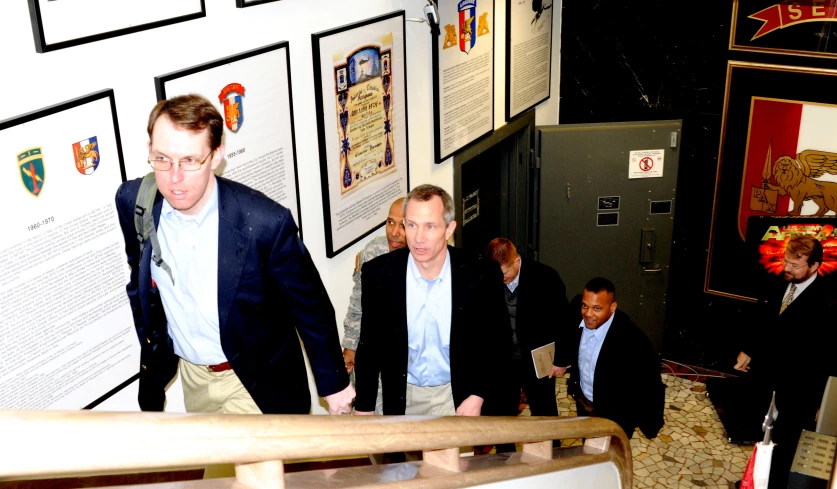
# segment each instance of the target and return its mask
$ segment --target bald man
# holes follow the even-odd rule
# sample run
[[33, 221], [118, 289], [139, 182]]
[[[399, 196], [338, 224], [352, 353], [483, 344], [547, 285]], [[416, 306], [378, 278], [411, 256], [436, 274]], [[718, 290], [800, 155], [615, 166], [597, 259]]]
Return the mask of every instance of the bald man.
[[403, 209], [403, 196], [392, 203], [386, 222], [386, 236], [374, 237], [357, 255], [353, 278], [354, 284], [347, 313], [344, 322], [343, 355], [347, 370], [350, 374], [354, 369], [354, 361], [359, 339], [362, 313], [361, 300], [362, 283], [361, 278], [361, 269], [362, 265], [376, 257], [406, 246]]

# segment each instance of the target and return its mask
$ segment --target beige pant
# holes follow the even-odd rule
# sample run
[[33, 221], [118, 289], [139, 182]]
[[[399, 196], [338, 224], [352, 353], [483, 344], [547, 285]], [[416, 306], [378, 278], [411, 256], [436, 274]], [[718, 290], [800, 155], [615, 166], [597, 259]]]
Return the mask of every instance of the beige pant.
[[[179, 365], [179, 372], [183, 388], [185, 405], [188, 412], [197, 413], [246, 414], [261, 414], [260, 410], [248, 392], [232, 369], [217, 373], [208, 370], [206, 366], [193, 364], [181, 358]], [[226, 478], [235, 476], [234, 464], [207, 465], [204, 475], [204, 479]]]
[[456, 411], [452, 393], [451, 382], [440, 386], [419, 387], [408, 383], [406, 394], [406, 407], [405, 414], [414, 415], [454, 416]]
[[193, 364], [181, 358], [179, 369], [183, 387], [185, 406], [188, 412], [205, 413], [238, 414], [261, 414], [260, 410], [248, 392], [232, 369], [217, 373], [208, 370], [205, 366]]

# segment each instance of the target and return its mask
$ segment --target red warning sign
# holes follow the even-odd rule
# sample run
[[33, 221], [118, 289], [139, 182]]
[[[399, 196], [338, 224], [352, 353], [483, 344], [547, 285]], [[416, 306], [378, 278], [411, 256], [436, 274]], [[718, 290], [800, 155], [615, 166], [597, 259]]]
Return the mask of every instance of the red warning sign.
[[639, 162], [639, 166], [641, 171], [647, 172], [653, 169], [654, 163], [653, 159], [649, 157], [643, 157]]

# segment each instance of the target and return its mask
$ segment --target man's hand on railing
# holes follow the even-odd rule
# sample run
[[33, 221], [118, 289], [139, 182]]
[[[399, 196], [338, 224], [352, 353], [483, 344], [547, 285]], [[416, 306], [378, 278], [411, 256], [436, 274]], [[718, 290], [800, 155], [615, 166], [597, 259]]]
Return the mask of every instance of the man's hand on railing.
[[351, 413], [351, 404], [354, 399], [356, 394], [353, 387], [350, 382], [349, 385], [342, 391], [324, 397], [329, 407], [329, 414], [335, 415], [342, 414], [347, 414]]
[[571, 365], [569, 365], [565, 367], [558, 367], [553, 365], [550, 372], [548, 376], [550, 378], [563, 376], [567, 370]]
[[463, 401], [460, 405], [456, 410], [456, 416], [480, 416], [481, 410], [484, 400], [480, 397], [475, 395], [471, 395]]

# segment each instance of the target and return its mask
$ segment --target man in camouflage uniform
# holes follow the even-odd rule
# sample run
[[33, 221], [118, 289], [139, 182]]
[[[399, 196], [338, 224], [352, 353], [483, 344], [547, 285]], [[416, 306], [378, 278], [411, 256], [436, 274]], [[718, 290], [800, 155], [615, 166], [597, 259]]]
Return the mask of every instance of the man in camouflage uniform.
[[[406, 246], [403, 210], [404, 198], [399, 198], [391, 204], [386, 224], [386, 236], [374, 237], [356, 256], [356, 262], [353, 277], [354, 284], [347, 313], [344, 322], [343, 355], [347, 371], [351, 374], [354, 369], [354, 361], [359, 339], [362, 313], [361, 304], [361, 269], [363, 264], [381, 255]], [[378, 398], [376, 404], [376, 411], [380, 411], [381, 402], [379, 381]], [[350, 375], [353, 385], [354, 383], [354, 375]]]

